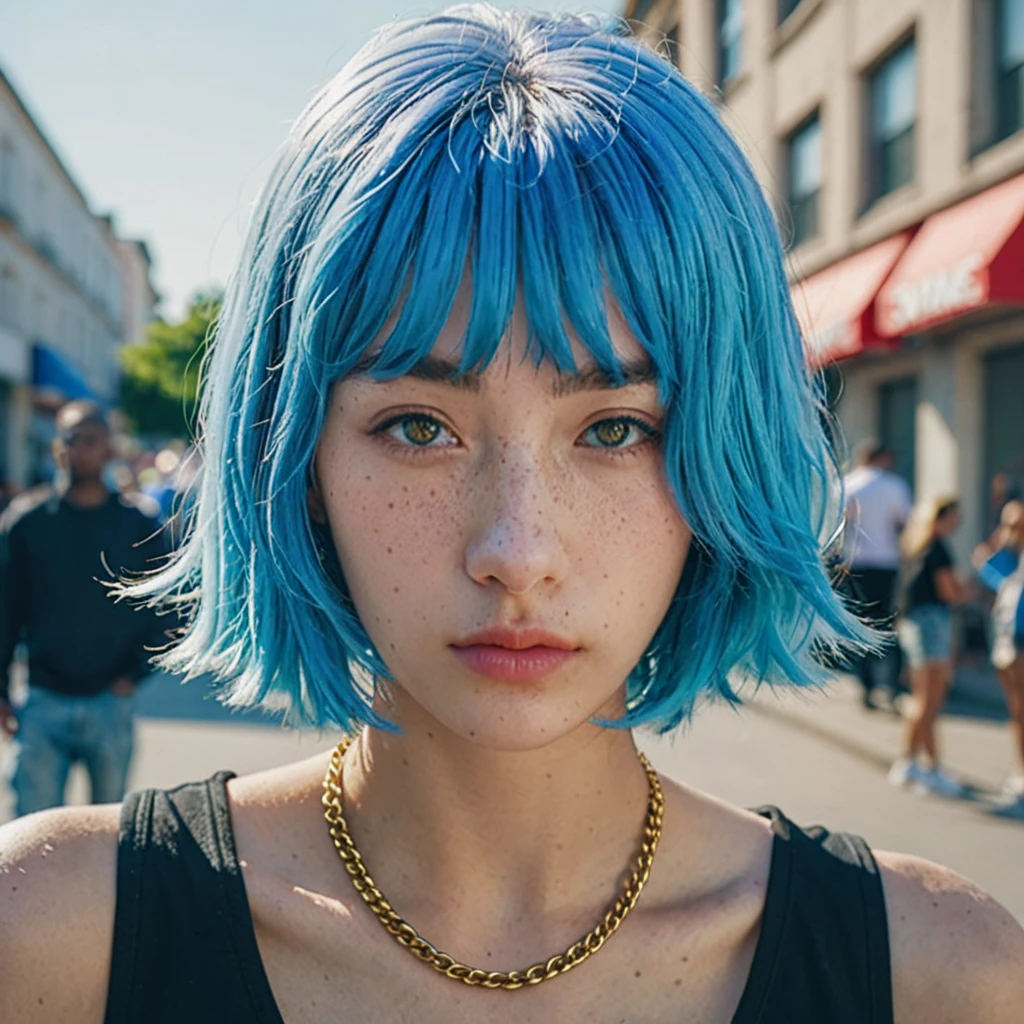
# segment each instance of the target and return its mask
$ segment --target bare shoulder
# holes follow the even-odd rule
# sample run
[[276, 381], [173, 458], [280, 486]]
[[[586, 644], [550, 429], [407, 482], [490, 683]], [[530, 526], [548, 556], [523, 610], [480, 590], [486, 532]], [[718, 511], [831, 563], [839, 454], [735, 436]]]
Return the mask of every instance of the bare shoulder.
[[26, 816], [0, 828], [0, 1020], [49, 1024], [102, 1022], [105, 1012], [114, 916], [119, 805], [59, 809]]
[[985, 1020], [986, 1024], [1009, 1024], [1020, 1021], [1024, 1012], [1024, 930], [1003, 907], [983, 891], [954, 871], [919, 858], [881, 851], [875, 854], [881, 871], [889, 921], [896, 1024], [906, 1024], [923, 1020], [956, 1024]]
[[330, 755], [328, 750], [303, 761], [231, 779], [227, 786], [236, 848], [246, 876], [247, 887], [254, 884], [253, 873], [264, 870], [289, 877], [297, 863], [309, 863], [323, 847], [324, 827], [321, 800], [323, 775]]
[[768, 884], [773, 846], [772, 824], [768, 819], [663, 777], [662, 781], [666, 804], [662, 842], [658, 852], [658, 877], [650, 882], [649, 904], [661, 902], [686, 909], [688, 916], [696, 905], [718, 908], [718, 921], [724, 921], [726, 905], [734, 911], [738, 932], [753, 934], [761, 917]]

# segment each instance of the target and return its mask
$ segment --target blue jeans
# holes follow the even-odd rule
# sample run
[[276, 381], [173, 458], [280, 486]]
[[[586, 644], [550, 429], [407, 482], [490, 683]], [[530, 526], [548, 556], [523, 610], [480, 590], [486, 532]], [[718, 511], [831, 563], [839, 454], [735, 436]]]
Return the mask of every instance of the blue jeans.
[[82, 762], [88, 770], [92, 803], [118, 802], [124, 797], [133, 744], [134, 697], [116, 696], [109, 692], [90, 697], [69, 697], [37, 687], [30, 687], [27, 701], [18, 713], [18, 730], [15, 736], [13, 786], [18, 816], [63, 804], [67, 779], [72, 763]]

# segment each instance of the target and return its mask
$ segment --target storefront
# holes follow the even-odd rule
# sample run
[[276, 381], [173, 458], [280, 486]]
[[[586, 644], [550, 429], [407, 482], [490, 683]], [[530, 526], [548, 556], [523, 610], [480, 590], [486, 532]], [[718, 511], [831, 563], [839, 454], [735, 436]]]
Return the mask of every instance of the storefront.
[[935, 393], [923, 392], [917, 399], [917, 425], [926, 427], [929, 415], [936, 421], [916, 441], [915, 450], [922, 467], [915, 480], [922, 497], [930, 497], [945, 488], [961, 494], [965, 515], [963, 549], [990, 533], [1003, 499], [1024, 489], [1024, 175], [1019, 175], [929, 217], [918, 230], [878, 292], [875, 302], [875, 329], [881, 338], [893, 341], [918, 336]]
[[876, 328], [876, 300], [880, 290], [915, 236], [912, 230], [899, 233], [838, 262], [793, 287], [794, 304], [807, 344], [809, 362], [826, 370], [830, 380], [829, 394], [836, 396], [833, 406], [849, 446], [867, 436], [876, 437], [892, 448], [897, 457], [897, 470], [913, 485], [915, 475], [917, 382], [916, 368], [909, 367], [904, 353], [908, 344], [902, 339], [883, 336]]
[[953, 492], [961, 495], [965, 520], [958, 545], [966, 552], [989, 532], [1001, 491], [1024, 494], [1024, 175], [1019, 175], [930, 216], [922, 224], [876, 244], [794, 286], [794, 299], [807, 339], [809, 361], [820, 366], [835, 361], [843, 378], [837, 414], [850, 445], [867, 436], [877, 437], [896, 451], [899, 471], [909, 480], [918, 501]]
[[1024, 496], [1024, 175], [1019, 175], [929, 216], [924, 222], [840, 262], [793, 287], [794, 301], [803, 325], [811, 365], [832, 365], [842, 379], [836, 413], [849, 447], [866, 437], [876, 437], [896, 452], [898, 470], [909, 480], [917, 502], [952, 494], [960, 496], [963, 521], [952, 542], [960, 565], [967, 566], [974, 546], [990, 534], [1007, 497]]

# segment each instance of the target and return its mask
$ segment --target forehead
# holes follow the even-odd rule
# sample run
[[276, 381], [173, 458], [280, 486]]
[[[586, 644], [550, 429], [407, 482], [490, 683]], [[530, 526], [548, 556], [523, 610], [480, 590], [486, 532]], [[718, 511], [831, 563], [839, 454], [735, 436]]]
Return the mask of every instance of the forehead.
[[87, 437], [94, 438], [108, 435], [108, 428], [102, 423], [94, 419], [84, 419], [66, 426], [58, 433], [66, 439], [81, 437]]
[[99, 432], [106, 433], [108, 428], [101, 420], [94, 416], [90, 415], [86, 415], [77, 418], [73, 418], [61, 425], [61, 429], [63, 433], [72, 433]]

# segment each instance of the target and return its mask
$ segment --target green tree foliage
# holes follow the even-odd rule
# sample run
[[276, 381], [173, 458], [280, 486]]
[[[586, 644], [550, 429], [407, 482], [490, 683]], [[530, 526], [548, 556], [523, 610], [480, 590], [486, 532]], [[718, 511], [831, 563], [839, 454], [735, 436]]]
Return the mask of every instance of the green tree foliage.
[[188, 438], [192, 436], [197, 402], [200, 370], [221, 306], [221, 296], [200, 294], [195, 297], [185, 318], [172, 325], [161, 319], [150, 324], [145, 342], [124, 347], [121, 352], [122, 373], [119, 405], [136, 433], [146, 436]]

